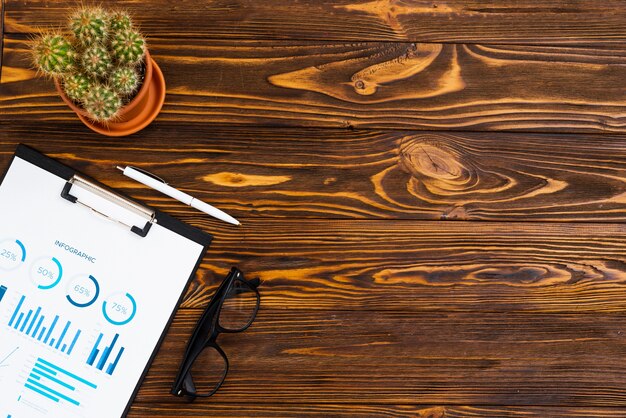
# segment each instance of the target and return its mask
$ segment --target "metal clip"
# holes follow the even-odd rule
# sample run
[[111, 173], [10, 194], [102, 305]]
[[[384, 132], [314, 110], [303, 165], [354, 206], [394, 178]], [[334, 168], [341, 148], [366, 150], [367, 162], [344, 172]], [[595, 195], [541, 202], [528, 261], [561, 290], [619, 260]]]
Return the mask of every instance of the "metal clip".
[[[94, 183], [78, 175], [75, 175], [67, 181], [61, 192], [61, 197], [71, 202], [80, 204], [90, 209], [96, 213], [103, 216], [108, 219], [115, 221], [130, 228], [131, 231], [143, 237], [145, 237], [150, 229], [151, 225], [155, 222], [156, 212], [153, 210], [137, 203], [121, 195]], [[87, 190], [100, 197], [118, 205], [131, 212], [147, 220], [146, 224], [142, 228], [135, 225], [129, 225], [119, 220], [114, 219], [98, 210], [84, 203], [79, 201], [77, 197], [70, 194], [71, 189], [74, 184], [81, 188]]]

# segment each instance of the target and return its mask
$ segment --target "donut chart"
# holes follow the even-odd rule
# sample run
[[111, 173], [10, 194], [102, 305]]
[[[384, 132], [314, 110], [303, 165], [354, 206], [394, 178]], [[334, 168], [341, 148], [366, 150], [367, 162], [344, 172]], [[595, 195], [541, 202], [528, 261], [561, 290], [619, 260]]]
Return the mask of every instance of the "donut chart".
[[100, 285], [94, 276], [90, 275], [80, 275], [73, 278], [68, 285], [66, 299], [73, 305], [80, 308], [84, 308], [92, 305], [97, 299], [100, 293]]
[[23, 243], [18, 239], [7, 239], [0, 242], [0, 270], [12, 270], [17, 268], [25, 262], [26, 258], [26, 249]]
[[43, 257], [36, 260], [31, 267], [31, 278], [33, 282], [39, 289], [46, 290], [52, 289], [60, 282], [63, 275], [63, 267], [57, 258], [53, 257]]
[[102, 304], [102, 311], [105, 318], [111, 324], [120, 326], [127, 324], [132, 321], [136, 313], [137, 309], [136, 301], [130, 293], [126, 293], [120, 292], [121, 293], [116, 293], [108, 297]]

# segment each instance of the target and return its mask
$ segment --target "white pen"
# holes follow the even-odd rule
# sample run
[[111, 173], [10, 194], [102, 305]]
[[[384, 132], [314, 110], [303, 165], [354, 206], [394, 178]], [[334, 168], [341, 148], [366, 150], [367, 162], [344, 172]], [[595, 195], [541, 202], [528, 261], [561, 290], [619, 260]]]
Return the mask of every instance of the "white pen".
[[211, 216], [231, 224], [240, 225], [240, 222], [226, 213], [190, 195], [170, 186], [161, 179], [143, 170], [134, 167], [128, 166], [124, 168], [117, 166], [118, 169], [122, 171], [124, 175], [179, 201], [185, 204], [195, 208]]

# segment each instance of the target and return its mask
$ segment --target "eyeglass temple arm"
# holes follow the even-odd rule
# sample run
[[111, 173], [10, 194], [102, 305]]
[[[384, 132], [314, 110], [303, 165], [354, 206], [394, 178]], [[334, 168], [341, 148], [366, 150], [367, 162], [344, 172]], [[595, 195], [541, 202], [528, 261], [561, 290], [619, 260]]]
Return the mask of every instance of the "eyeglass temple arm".
[[243, 272], [236, 267], [233, 267], [230, 272], [229, 274], [233, 275], [238, 273], [239, 279], [249, 284], [255, 288], [257, 288], [260, 284], [260, 280], [258, 277], [253, 279], [247, 280], [244, 276]]

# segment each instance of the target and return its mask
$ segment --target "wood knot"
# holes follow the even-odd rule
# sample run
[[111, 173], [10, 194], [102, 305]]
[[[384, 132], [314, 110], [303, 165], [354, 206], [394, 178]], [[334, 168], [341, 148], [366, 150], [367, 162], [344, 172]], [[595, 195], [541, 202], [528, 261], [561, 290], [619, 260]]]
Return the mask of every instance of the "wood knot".
[[400, 162], [403, 169], [417, 179], [430, 186], [440, 190], [454, 191], [458, 192], [472, 188], [475, 184], [475, 169], [465, 159], [461, 153], [441, 142], [433, 139], [414, 140], [403, 143], [400, 150]]

